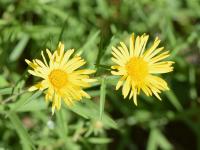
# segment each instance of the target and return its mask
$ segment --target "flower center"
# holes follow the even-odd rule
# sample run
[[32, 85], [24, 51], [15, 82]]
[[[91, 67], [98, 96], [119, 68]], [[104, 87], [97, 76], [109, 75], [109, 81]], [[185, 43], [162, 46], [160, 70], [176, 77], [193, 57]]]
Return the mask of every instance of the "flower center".
[[67, 75], [64, 71], [57, 69], [56, 69], [52, 71], [49, 76], [49, 79], [53, 86], [55, 86], [57, 88], [61, 88], [65, 86], [67, 82]]
[[137, 57], [132, 57], [128, 63], [126, 64], [126, 68], [128, 73], [134, 81], [134, 82], [139, 83], [137, 82], [142, 82], [144, 79], [148, 74], [148, 64], [143, 58]]

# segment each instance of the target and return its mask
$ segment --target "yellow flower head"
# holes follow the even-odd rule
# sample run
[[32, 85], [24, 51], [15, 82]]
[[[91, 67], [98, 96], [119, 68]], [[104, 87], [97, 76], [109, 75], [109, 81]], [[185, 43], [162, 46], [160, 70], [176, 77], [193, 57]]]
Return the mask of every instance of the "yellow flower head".
[[113, 71], [110, 72], [114, 75], [116, 75], [121, 77], [118, 82], [116, 86], [117, 91], [122, 85], [122, 92], [125, 99], [129, 95], [129, 99], [133, 98], [135, 104], [137, 105], [137, 95], [139, 95], [141, 90], [148, 96], [152, 96], [153, 93], [157, 98], [161, 100], [159, 94], [162, 91], [169, 89], [166, 82], [161, 78], [155, 75], [169, 72], [173, 71], [172, 64], [175, 62], [169, 61], [161, 61], [169, 56], [169, 51], [162, 52], [164, 47], [158, 48], [160, 41], [157, 37], [151, 47], [146, 50], [145, 49], [149, 36], [147, 35], [137, 36], [136, 40], [133, 33], [130, 38], [130, 46], [128, 50], [127, 46], [122, 42], [120, 42], [120, 46], [116, 48], [112, 46], [112, 56], [113, 54], [112, 61], [117, 64], [112, 67]]
[[38, 59], [34, 59], [32, 62], [28, 60], [25, 60], [28, 65], [33, 69], [27, 71], [34, 76], [36, 76], [42, 78], [42, 79], [43, 80], [29, 88], [29, 91], [40, 90], [42, 90], [47, 89], [45, 93], [46, 95], [45, 97], [46, 101], [52, 101], [52, 113], [54, 113], [54, 109], [59, 110], [61, 106], [61, 98], [63, 99], [65, 103], [69, 106], [73, 103], [74, 100], [78, 101], [82, 99], [82, 97], [90, 98], [90, 97], [87, 93], [83, 91], [83, 88], [88, 87], [89, 87], [91, 82], [96, 81], [93, 79], [89, 79], [89, 74], [91, 74], [95, 72], [94, 70], [90, 70], [86, 69], [78, 70], [77, 69], [85, 64], [85, 62], [81, 57], [76, 55], [76, 56], [71, 59], [70, 58], [74, 51], [73, 49], [68, 50], [64, 53], [64, 46], [65, 45], [60, 42], [55, 52], [51, 53], [47, 48], [46, 52], [47, 54], [49, 59], [49, 63], [47, 63], [47, 61], [44, 55], [42, 50], [41, 54], [43, 59], [43, 63], [42, 61]]

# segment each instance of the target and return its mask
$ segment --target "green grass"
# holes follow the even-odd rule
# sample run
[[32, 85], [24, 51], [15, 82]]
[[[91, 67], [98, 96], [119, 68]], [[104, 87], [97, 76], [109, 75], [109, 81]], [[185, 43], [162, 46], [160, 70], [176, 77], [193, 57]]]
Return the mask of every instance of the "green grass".
[[[56, 149], [67, 150], [77, 150], [81, 149], [92, 150], [116, 149], [117, 150], [140, 150], [145, 149], [152, 150], [161, 149], [168, 150], [172, 149], [179, 150], [191, 150], [200, 149], [200, 91], [200, 68], [199, 70], [200, 58], [200, 0], [194, 0], [93, 0], [17, 0], [0, 0], [0, 97], [0, 149], [25, 150], [33, 149], [44, 150], [52, 150]], [[161, 45], [171, 52], [171, 60], [175, 61], [173, 72], [163, 76], [167, 81], [171, 90], [162, 94], [162, 102], [153, 97], [148, 97], [142, 94], [138, 97], [138, 107], [134, 105], [132, 100], [123, 100], [120, 90], [115, 92], [115, 87], [117, 79], [110, 75], [111, 55], [111, 47], [122, 41], [128, 42], [128, 36], [133, 32], [137, 35], [145, 33], [150, 35], [149, 45], [152, 42], [157, 35], [162, 39]], [[41, 58], [40, 54], [41, 50], [49, 49], [54, 50], [60, 40], [65, 44], [65, 49], [76, 48], [76, 53], [81, 54], [87, 62], [86, 67], [98, 70], [94, 76], [99, 81], [86, 91], [92, 96], [91, 100], [85, 99], [69, 108], [63, 103], [61, 111], [51, 115], [51, 105], [44, 102], [44, 95], [39, 92], [28, 92], [27, 88], [39, 80], [27, 74], [27, 66], [24, 60], [26, 59]]]

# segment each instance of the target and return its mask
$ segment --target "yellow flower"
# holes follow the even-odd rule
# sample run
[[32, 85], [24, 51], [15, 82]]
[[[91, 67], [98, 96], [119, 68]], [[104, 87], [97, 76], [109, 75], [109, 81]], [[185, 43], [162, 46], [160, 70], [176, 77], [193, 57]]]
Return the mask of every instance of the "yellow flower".
[[68, 50], [64, 53], [64, 46], [65, 45], [60, 42], [55, 52], [51, 53], [47, 48], [46, 52], [48, 56], [49, 62], [49, 64], [44, 56], [43, 51], [41, 53], [43, 59], [43, 63], [42, 61], [38, 59], [34, 59], [32, 62], [26, 59], [26, 63], [34, 70], [28, 70], [28, 72], [34, 76], [36, 76], [42, 78], [42, 79], [43, 80], [29, 88], [29, 91], [39, 90], [43, 90], [47, 89], [45, 92], [45, 97], [46, 101], [52, 101], [52, 114], [56, 110], [54, 109], [59, 110], [61, 106], [61, 99], [63, 99], [65, 103], [69, 106], [72, 104], [74, 100], [77, 101], [81, 100], [83, 97], [90, 98], [90, 97], [87, 93], [83, 91], [83, 88], [89, 87], [91, 82], [95, 81], [95, 79], [91, 79], [90, 80], [89, 75], [95, 72], [96, 71], [87, 69], [77, 70], [77, 69], [85, 64], [85, 61], [79, 56], [74, 56], [71, 60], [70, 58], [74, 51], [73, 49]]
[[161, 61], [169, 56], [169, 51], [162, 52], [164, 47], [158, 48], [160, 41], [157, 37], [151, 47], [144, 51], [149, 37], [148, 35], [137, 36], [136, 40], [133, 33], [130, 38], [130, 46], [128, 50], [127, 46], [122, 42], [120, 42], [120, 46], [116, 48], [112, 46], [112, 56], [113, 54], [112, 61], [117, 64], [111, 67], [111, 68], [116, 70], [111, 71], [112, 75], [116, 75], [121, 77], [118, 82], [116, 86], [117, 91], [122, 85], [122, 92], [125, 99], [129, 94], [129, 99], [133, 98], [135, 105], [137, 105], [137, 95], [139, 95], [141, 90], [148, 96], [152, 96], [153, 93], [157, 98], [161, 100], [159, 94], [162, 91], [169, 90], [166, 82], [161, 78], [155, 75], [169, 72], [173, 71], [172, 64], [175, 62], [169, 61]]

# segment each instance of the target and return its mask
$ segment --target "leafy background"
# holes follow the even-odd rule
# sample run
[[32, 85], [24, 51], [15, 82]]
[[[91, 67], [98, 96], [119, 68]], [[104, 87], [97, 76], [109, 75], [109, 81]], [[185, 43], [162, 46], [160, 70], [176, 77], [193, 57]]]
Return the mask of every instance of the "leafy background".
[[[193, 150], [200, 149], [200, 81], [199, 77], [200, 73], [199, 65], [200, 55], [200, 0], [194, 0], [92, 0], [0, 0], [0, 96], [0, 150], [27, 150], [31, 149], [46, 150], [80, 150], [78, 149], [90, 150], [94, 149], [99, 150], [107, 149], [126, 150], [140, 150], [144, 149], [151, 150], [161, 149], [168, 150], [172, 149], [177, 150]], [[176, 62], [174, 72], [168, 74], [163, 76], [169, 84], [171, 90], [162, 94], [162, 102], [153, 97], [148, 97], [142, 94], [139, 98], [139, 106], [135, 107], [132, 100], [124, 100], [120, 91], [115, 91], [116, 78], [110, 75], [109, 67], [112, 63], [110, 59], [111, 54], [111, 46], [123, 41], [128, 42], [128, 36], [133, 32], [138, 35], [145, 33], [150, 35], [149, 43], [151, 43], [157, 35], [162, 39], [162, 44], [166, 49], [171, 51], [171, 59]], [[24, 61], [25, 58], [32, 59], [40, 56], [40, 52], [46, 48], [53, 50], [57, 47], [58, 41], [64, 41], [66, 49], [75, 48], [77, 53], [81, 54], [87, 61], [87, 67], [97, 69], [95, 76], [99, 81], [86, 91], [93, 97], [91, 100], [84, 100], [80, 103], [76, 103], [73, 108], [69, 108], [63, 104], [61, 110], [52, 116], [50, 104], [45, 103], [42, 93], [38, 92], [33, 93], [27, 92], [27, 88], [38, 80], [27, 74], [27, 66]]]

